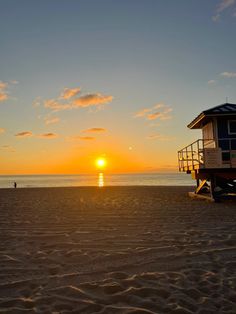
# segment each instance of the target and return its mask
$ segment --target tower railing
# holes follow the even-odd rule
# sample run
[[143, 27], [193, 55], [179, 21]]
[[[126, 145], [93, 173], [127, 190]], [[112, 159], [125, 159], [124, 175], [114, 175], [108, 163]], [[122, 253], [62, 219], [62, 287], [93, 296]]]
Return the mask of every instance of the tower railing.
[[222, 158], [224, 166], [232, 167], [236, 167], [236, 138], [219, 138], [217, 142], [213, 139], [199, 139], [195, 141], [189, 145], [178, 151], [178, 159], [179, 171], [185, 172], [189, 172], [193, 170], [206, 168], [206, 159], [205, 157], [206, 149], [216, 148], [220, 148], [222, 152]]
[[204, 140], [203, 139], [199, 139], [189, 145], [178, 151], [178, 159], [179, 171], [189, 171], [200, 168], [200, 166], [204, 164], [203, 157]]

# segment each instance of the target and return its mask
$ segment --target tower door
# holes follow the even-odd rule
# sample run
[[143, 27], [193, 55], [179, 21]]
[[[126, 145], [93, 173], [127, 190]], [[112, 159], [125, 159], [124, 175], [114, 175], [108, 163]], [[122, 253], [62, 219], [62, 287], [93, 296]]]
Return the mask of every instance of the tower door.
[[212, 122], [208, 122], [202, 129], [203, 135], [203, 147], [206, 148], [214, 148], [216, 147], [215, 142], [213, 126], [213, 124]]

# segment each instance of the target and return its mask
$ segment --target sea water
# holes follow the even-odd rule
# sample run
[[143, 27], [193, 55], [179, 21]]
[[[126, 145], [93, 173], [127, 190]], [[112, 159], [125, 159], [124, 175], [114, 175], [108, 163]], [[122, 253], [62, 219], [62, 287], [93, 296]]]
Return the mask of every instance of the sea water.
[[194, 181], [192, 180], [190, 176], [184, 173], [166, 173], [132, 174], [114, 174], [98, 173], [93, 175], [8, 175], [0, 176], [0, 188], [12, 188], [15, 182], [17, 183], [17, 187], [21, 188], [36, 187], [61, 187], [84, 186], [138, 186], [154, 186], [158, 185], [167, 186], [186, 186], [194, 185]]

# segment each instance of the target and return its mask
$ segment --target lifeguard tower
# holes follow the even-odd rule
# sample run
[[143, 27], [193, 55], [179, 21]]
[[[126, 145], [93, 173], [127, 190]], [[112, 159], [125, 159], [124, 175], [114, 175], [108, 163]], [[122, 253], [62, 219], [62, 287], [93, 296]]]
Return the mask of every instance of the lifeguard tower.
[[192, 178], [196, 180], [197, 184], [196, 191], [190, 193], [191, 196], [208, 198], [217, 201], [221, 196], [226, 195], [236, 194], [236, 120], [236, 104], [226, 103], [204, 111], [197, 116], [187, 127], [191, 129], [202, 129], [202, 138], [185, 147], [178, 152], [179, 171], [193, 174]]

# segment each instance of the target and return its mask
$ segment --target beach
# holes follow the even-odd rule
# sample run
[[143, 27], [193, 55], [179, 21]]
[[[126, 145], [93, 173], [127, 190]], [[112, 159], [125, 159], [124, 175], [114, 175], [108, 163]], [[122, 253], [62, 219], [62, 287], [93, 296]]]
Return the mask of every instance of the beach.
[[193, 187], [141, 186], [121, 187], [87, 187], [0, 189], [0, 313], [116, 313], [171, 313], [182, 314], [195, 313], [199, 314], [236, 313], [236, 200], [225, 200], [220, 203], [214, 203], [203, 200], [189, 198], [188, 191], [192, 191]]

